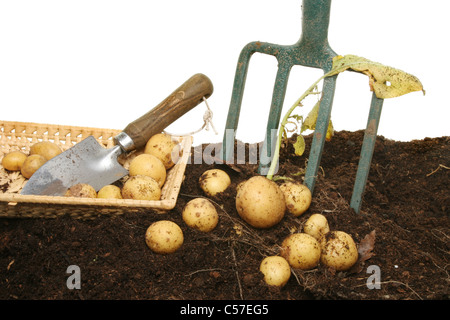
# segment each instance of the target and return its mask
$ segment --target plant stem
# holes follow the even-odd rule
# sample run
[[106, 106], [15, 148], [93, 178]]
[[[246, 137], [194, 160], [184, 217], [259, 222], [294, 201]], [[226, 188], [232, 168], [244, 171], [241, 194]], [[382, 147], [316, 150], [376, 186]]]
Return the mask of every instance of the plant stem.
[[280, 149], [282, 138], [282, 134], [287, 123], [288, 119], [295, 108], [299, 106], [300, 102], [304, 100], [308, 95], [312, 94], [314, 89], [318, 84], [321, 81], [325, 78], [339, 73], [345, 70], [348, 66], [345, 66], [339, 69], [333, 69], [327, 73], [322, 76], [311, 85], [290, 108], [284, 116], [280, 125], [278, 134], [277, 141], [269, 170], [265, 178], [272, 180], [279, 157]]

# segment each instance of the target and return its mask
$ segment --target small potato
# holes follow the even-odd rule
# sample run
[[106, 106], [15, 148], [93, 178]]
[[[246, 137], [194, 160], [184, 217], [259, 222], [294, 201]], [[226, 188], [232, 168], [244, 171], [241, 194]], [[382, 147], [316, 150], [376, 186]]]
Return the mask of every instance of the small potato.
[[22, 165], [21, 169], [21, 173], [24, 177], [28, 179], [47, 161], [46, 158], [41, 155], [37, 154], [33, 154], [35, 155], [30, 155], [27, 157]]
[[180, 146], [177, 141], [173, 140], [171, 136], [163, 133], [159, 133], [151, 137], [148, 141], [144, 149], [144, 153], [153, 155], [160, 159], [163, 163], [166, 169], [167, 170], [173, 167], [178, 160], [180, 156]]
[[97, 196], [98, 198], [109, 199], [122, 199], [121, 189], [118, 186], [114, 185], [107, 185], [103, 187], [98, 191]]
[[160, 188], [164, 185], [166, 178], [166, 170], [162, 161], [155, 156], [148, 154], [144, 153], [137, 156], [130, 162], [129, 171], [129, 176], [143, 175], [148, 176], [153, 178], [157, 181]]
[[242, 183], [238, 189], [236, 197], [236, 209], [240, 217], [249, 224], [256, 228], [269, 228], [279, 223], [284, 216], [286, 208], [284, 195], [277, 184], [263, 176], [255, 176]]
[[135, 175], [137, 176], [132, 176], [128, 179], [127, 179], [122, 188], [122, 196], [124, 199], [147, 200], [160, 200], [161, 194], [161, 190], [156, 180], [148, 176], [140, 175]]
[[338, 271], [344, 271], [349, 269], [357, 262], [358, 258], [358, 252], [357, 247], [352, 237], [348, 233], [341, 231], [331, 231], [326, 234], [320, 239], [321, 251], [321, 263]]
[[199, 230], [203, 232], [209, 232], [213, 230], [217, 225], [219, 220], [219, 216], [214, 206], [208, 199], [200, 198], [195, 198], [187, 203], [183, 209], [182, 213], [182, 217], [185, 223], [190, 227]]
[[175, 223], [171, 221], [165, 220], [161, 220], [151, 224], [146, 231], [145, 238], [146, 243], [149, 248], [154, 252], [162, 254], [169, 254], [174, 252], [180, 248], [184, 241], [183, 233], [180, 227]]
[[30, 155], [37, 154], [39, 154], [46, 158], [46, 160], [49, 160], [63, 152], [62, 151], [61, 148], [56, 144], [52, 142], [48, 141], [41, 141], [43, 142], [38, 142], [34, 144], [30, 147]]
[[281, 248], [281, 256], [285, 258], [292, 267], [297, 269], [308, 270], [313, 268], [317, 266], [319, 262], [320, 258], [321, 250], [319, 242], [313, 237], [305, 233], [294, 233], [285, 238], [282, 243]]
[[88, 184], [84, 184], [80, 183], [73, 186], [68, 189], [65, 194], [66, 197], [70, 197], [91, 198], [95, 198], [97, 197], [97, 193], [95, 189], [90, 185]]
[[27, 156], [28, 155], [21, 151], [13, 151], [8, 153], [3, 157], [2, 161], [2, 165], [6, 170], [13, 171], [20, 171], [23, 164], [27, 157]]
[[321, 214], [312, 214], [305, 223], [303, 227], [303, 232], [304, 232], [312, 236], [318, 240], [325, 234], [330, 231], [329, 225], [327, 220], [325, 216]]
[[291, 274], [290, 266], [286, 259], [280, 256], [269, 256], [264, 258], [260, 265], [260, 271], [264, 275], [264, 279], [267, 284], [272, 286], [281, 287], [285, 286], [289, 279]]
[[207, 196], [214, 196], [219, 193], [224, 192], [228, 188], [231, 183], [231, 180], [229, 176], [225, 171], [218, 169], [211, 169], [206, 171], [200, 176], [199, 181], [200, 186]]
[[298, 183], [288, 182], [284, 182], [280, 187], [283, 192], [285, 196], [287, 209], [289, 212], [295, 216], [299, 216], [303, 214], [310, 206], [312, 199], [312, 195], [308, 187], [302, 184]]

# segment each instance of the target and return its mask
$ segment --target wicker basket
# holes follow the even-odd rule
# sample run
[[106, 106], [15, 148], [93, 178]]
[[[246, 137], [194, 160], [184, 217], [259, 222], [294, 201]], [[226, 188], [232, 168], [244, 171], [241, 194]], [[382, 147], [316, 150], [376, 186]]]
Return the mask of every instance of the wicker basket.
[[[162, 189], [161, 201], [147, 201], [127, 199], [99, 199], [27, 195], [21, 195], [19, 191], [0, 191], [0, 217], [19, 218], [53, 218], [64, 215], [69, 215], [75, 218], [81, 218], [88, 219], [107, 214], [118, 215], [128, 212], [146, 212], [150, 211], [160, 213], [167, 212], [175, 207], [192, 145], [192, 137], [182, 137], [180, 141], [182, 155], [177, 164], [168, 171], [166, 181]], [[22, 122], [0, 121], [0, 161], [6, 153], [15, 150], [20, 150], [27, 152], [34, 143], [41, 141], [51, 141], [59, 145], [64, 152], [78, 142], [91, 135], [95, 137], [99, 143], [106, 147], [112, 147], [114, 143], [113, 139], [121, 130], [80, 127]], [[18, 172], [16, 177], [25, 180]]]

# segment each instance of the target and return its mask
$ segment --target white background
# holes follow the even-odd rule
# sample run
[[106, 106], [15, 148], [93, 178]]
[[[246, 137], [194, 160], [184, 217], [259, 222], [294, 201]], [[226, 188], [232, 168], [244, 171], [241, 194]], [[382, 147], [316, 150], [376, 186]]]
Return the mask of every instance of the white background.
[[[200, 72], [208, 76], [214, 84], [214, 94], [207, 100], [214, 114], [213, 122], [218, 132], [204, 131], [194, 137], [194, 144], [222, 141], [238, 56], [245, 44], [252, 41], [263, 41], [288, 45], [295, 43], [301, 35], [301, 0], [230, 0], [226, 1], [194, 0], [137, 1], [133, 0], [54, 0], [0, 1], [0, 120], [61, 124], [120, 129], [155, 106], [192, 75]], [[450, 29], [450, 1], [388, 0], [367, 1], [359, 0], [333, 0], [329, 30], [329, 44], [339, 55], [355, 54], [405, 71], [419, 77], [427, 93], [415, 92], [398, 98], [385, 100], [378, 134], [399, 141], [450, 135], [449, 122], [450, 107], [448, 33]], [[237, 135], [238, 139], [248, 142], [263, 141], [277, 65], [275, 57], [255, 54], [251, 60]], [[365, 129], [371, 96], [367, 76], [347, 72], [339, 75], [332, 113], [335, 131]], [[308, 86], [323, 73], [319, 70], [295, 66], [291, 73], [284, 109], [289, 108]], [[184, 133], [201, 128], [205, 105], [201, 104], [166, 129], [173, 133]]]

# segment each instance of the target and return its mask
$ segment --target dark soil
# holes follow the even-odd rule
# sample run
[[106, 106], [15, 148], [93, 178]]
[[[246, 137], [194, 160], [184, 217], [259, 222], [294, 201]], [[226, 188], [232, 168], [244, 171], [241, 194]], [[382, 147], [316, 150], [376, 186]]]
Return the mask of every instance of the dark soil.
[[[447, 300], [449, 296], [449, 208], [450, 148], [449, 137], [436, 138], [407, 142], [398, 142], [378, 137], [360, 213], [356, 213], [349, 207], [363, 136], [363, 131], [349, 132], [342, 131], [326, 144], [311, 206], [307, 212], [296, 218], [287, 213], [280, 224], [266, 230], [257, 230], [248, 226], [238, 217], [235, 207], [235, 190], [238, 183], [257, 173], [257, 165], [190, 164], [187, 168], [176, 208], [166, 213], [149, 212], [100, 217], [93, 220], [79, 220], [64, 216], [54, 219], [0, 219], [0, 299], [7, 300], [25, 299], [54, 300], [102, 299], [113, 300], [172, 300], [222, 300], [303, 300], [307, 299], [396, 300]], [[350, 233], [358, 244], [365, 236], [375, 230], [376, 238], [371, 257], [350, 271], [336, 272], [321, 265], [310, 271], [294, 270], [288, 284], [280, 289], [266, 286], [258, 266], [265, 256], [278, 253], [278, 247], [286, 236], [300, 229], [312, 212], [326, 215], [332, 230], [341, 230]], [[198, 179], [205, 170], [213, 167], [224, 168], [230, 175], [233, 182], [227, 192], [212, 199], [220, 215], [219, 225], [210, 233], [202, 233], [186, 227], [181, 217], [182, 208], [190, 200], [204, 195], [198, 185]], [[152, 222], [166, 218], [178, 223], [184, 232], [185, 242], [177, 252], [169, 255], [154, 254], [145, 244], [144, 233]], [[300, 157], [293, 156], [290, 145], [282, 150], [279, 174], [301, 181], [309, 149]], [[81, 289], [68, 289], [66, 282], [70, 275], [66, 269], [71, 265], [79, 266], [81, 273]], [[373, 272], [367, 270], [370, 265], [379, 267], [381, 273], [380, 288], [368, 289], [367, 282]], [[307, 145], [311, 144], [311, 136], [307, 136]]]

